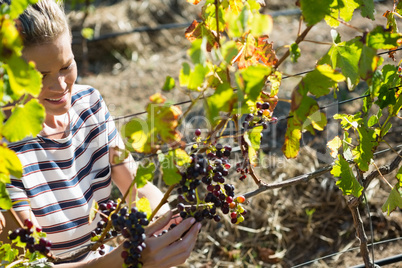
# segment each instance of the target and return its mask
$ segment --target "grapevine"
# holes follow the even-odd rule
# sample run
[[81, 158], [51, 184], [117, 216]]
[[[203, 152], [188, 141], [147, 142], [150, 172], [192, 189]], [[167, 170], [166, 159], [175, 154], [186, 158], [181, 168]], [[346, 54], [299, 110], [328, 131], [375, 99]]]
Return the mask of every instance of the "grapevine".
[[[163, 180], [169, 188], [159, 207], [167, 201], [171, 193], [177, 193], [176, 209], [181, 218], [195, 217], [196, 221], [213, 220], [218, 223], [226, 216], [232, 224], [241, 224], [248, 219], [246, 205], [251, 197], [273, 189], [299, 183], [329, 172], [337, 179], [336, 184], [348, 200], [348, 205], [353, 216], [362, 256], [366, 267], [373, 267], [368, 251], [367, 239], [358, 208], [370, 183], [375, 179], [398, 169], [395, 182], [391, 184], [389, 197], [382, 208], [388, 215], [402, 206], [402, 185], [401, 150], [388, 168], [375, 166], [374, 156], [382, 144], [388, 145], [387, 138], [393, 123], [398, 120], [402, 104], [401, 89], [401, 61], [396, 64], [383, 64], [383, 59], [378, 54], [379, 50], [391, 51], [402, 45], [402, 34], [398, 32], [396, 18], [402, 16], [402, 2], [396, 0], [391, 10], [384, 14], [388, 24], [363, 31], [349, 24], [356, 9], [360, 10], [362, 16], [374, 20], [374, 1], [325, 1], [319, 5], [313, 0], [296, 1], [301, 11], [300, 24], [305, 23], [295, 41], [287, 46], [288, 50], [279, 58], [269, 35], [275, 29], [271, 16], [259, 12], [263, 1], [251, 0], [245, 1], [207, 0], [200, 9], [202, 20], [194, 20], [184, 33], [191, 44], [188, 54], [191, 62], [184, 62], [176, 80], [168, 76], [163, 90], [180, 90], [194, 97], [188, 110], [182, 111], [182, 107], [169, 105], [165, 97], [159, 93], [150, 96], [146, 119], [136, 118], [123, 126], [122, 132], [131, 152], [157, 155], [156, 164], [161, 171]], [[254, 171], [258, 164], [262, 135], [269, 125], [276, 123], [275, 109], [280, 101], [278, 96], [284, 74], [280, 66], [289, 58], [295, 63], [303, 52], [299, 47], [317, 23], [324, 21], [335, 30], [330, 48], [317, 62], [315, 68], [302, 77], [292, 92], [290, 109], [282, 152], [288, 158], [298, 157], [302, 132], [317, 133], [327, 127], [327, 116], [318, 104], [318, 98], [338, 95], [340, 85], [346, 84], [349, 90], [354, 90], [362, 80], [368, 85], [362, 110], [356, 114], [338, 113], [333, 117], [341, 125], [341, 133], [327, 144], [334, 162], [318, 171], [275, 185], [268, 184]], [[0, 137], [8, 142], [16, 142], [28, 136], [36, 136], [40, 130], [44, 115], [43, 107], [34, 99], [24, 103], [28, 95], [37, 96], [40, 90], [40, 74], [35, 71], [34, 66], [21, 59], [21, 46], [13, 21], [31, 1], [22, 1], [23, 9], [14, 6], [3, 5], [1, 11], [1, 26], [2, 52], [0, 56], [0, 85], [4, 96], [1, 101], [3, 120], [9, 102], [15, 102], [10, 118], [0, 127]], [[93, 210], [102, 216], [92, 235], [93, 242], [87, 250], [96, 250], [104, 256], [104, 242], [118, 235], [124, 237], [122, 257], [127, 267], [141, 267], [141, 252], [146, 248], [145, 231], [158, 209], [148, 213], [150, 207], [135, 199], [133, 208], [119, 200], [94, 205]], [[28, 220], [24, 226], [10, 233], [11, 244], [1, 243], [0, 256], [5, 256], [4, 252], [18, 245], [26, 249], [25, 257], [18, 260], [18, 251], [12, 250], [5, 260], [14, 266], [39, 260], [43, 256], [56, 263], [62, 261], [51, 255], [51, 242], [45, 239], [45, 234]], [[12, 205], [6, 189], [11, 176], [22, 177], [22, 167], [16, 155], [3, 143], [0, 147], [0, 163], [6, 163], [0, 170], [0, 208], [11, 210]], [[192, 133], [193, 145], [186, 151], [183, 133], [179, 130], [184, 118], [201, 100], [210, 126], [208, 129], [197, 129]], [[133, 182], [139, 188], [151, 179], [156, 167], [152, 164], [139, 167]], [[251, 178], [255, 183], [256, 189], [248, 193], [237, 193], [231, 178], [242, 182]], [[357, 31], [356, 38], [344, 41], [336, 30], [340, 23]], [[229, 144], [221, 134], [229, 125], [234, 126], [233, 144]], [[233, 164], [234, 147], [238, 147], [242, 159]], [[395, 52], [388, 52], [389, 56], [396, 62]], [[194, 5], [200, 5], [198, 0], [187, 0]], [[340, 2], [351, 8], [341, 9]], [[24, 122], [24, 128], [18, 127], [19, 122]]]

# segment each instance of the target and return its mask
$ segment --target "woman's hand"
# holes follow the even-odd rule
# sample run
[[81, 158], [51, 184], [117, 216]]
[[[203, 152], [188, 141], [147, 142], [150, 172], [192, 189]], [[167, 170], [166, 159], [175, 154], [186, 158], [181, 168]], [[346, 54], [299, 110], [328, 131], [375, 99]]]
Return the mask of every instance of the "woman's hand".
[[169, 211], [156, 221], [146, 228], [147, 239], [145, 241], [147, 246], [142, 253], [141, 261], [143, 262], [144, 268], [149, 267], [170, 267], [184, 263], [189, 256], [193, 249], [197, 238], [198, 233], [201, 227], [201, 223], [195, 223], [195, 218], [189, 218], [183, 221], [168, 232], [158, 237], [154, 237], [153, 234], [168, 224], [173, 214]]

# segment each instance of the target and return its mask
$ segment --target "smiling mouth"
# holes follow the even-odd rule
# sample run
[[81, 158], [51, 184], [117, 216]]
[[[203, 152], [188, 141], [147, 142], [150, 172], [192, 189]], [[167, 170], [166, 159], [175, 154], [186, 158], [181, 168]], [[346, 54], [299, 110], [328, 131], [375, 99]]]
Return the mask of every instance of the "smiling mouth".
[[47, 98], [47, 100], [54, 101], [60, 101], [63, 97], [56, 99]]

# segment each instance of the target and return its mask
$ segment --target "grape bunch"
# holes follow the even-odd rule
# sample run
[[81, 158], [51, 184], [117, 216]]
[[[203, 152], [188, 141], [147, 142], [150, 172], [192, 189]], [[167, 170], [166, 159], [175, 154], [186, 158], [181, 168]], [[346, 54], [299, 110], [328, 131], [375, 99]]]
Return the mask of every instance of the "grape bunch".
[[[112, 222], [112, 226], [106, 235], [106, 238], [119, 235], [120, 234], [126, 239], [123, 243], [124, 251], [120, 254], [128, 268], [142, 267], [142, 263], [140, 261], [142, 251], [146, 246], [145, 242], [146, 236], [144, 227], [149, 224], [146, 213], [138, 211], [136, 207], [129, 209], [125, 207], [121, 208], [118, 212], [111, 213], [116, 210], [117, 204], [113, 201], [109, 201], [106, 203], [99, 204], [99, 211], [100, 209], [102, 219], [97, 224], [97, 226], [92, 233], [92, 237], [99, 237], [106, 227], [110, 218]], [[103, 245], [100, 246], [99, 254], [103, 255], [105, 254]]]
[[277, 117], [273, 117], [271, 112], [269, 108], [270, 108], [270, 106], [269, 102], [256, 102], [256, 116], [254, 113], [250, 113], [245, 116], [245, 120], [243, 121], [242, 125], [245, 130], [250, 129], [254, 127], [259, 125], [263, 127], [263, 129], [267, 129], [268, 127], [268, 122], [276, 123], [278, 121]]
[[24, 228], [18, 228], [13, 231], [8, 235], [9, 239], [13, 241], [19, 237], [20, 242], [26, 243], [25, 249], [32, 253], [36, 251], [44, 255], [48, 255], [51, 249], [52, 245], [51, 241], [45, 238], [40, 227], [34, 227], [32, 221], [27, 218], [24, 222]]
[[[232, 150], [231, 146], [217, 143], [213, 149], [208, 151], [206, 155], [200, 154], [192, 154], [190, 164], [186, 171], [182, 173], [182, 177], [178, 191], [178, 203], [177, 208], [180, 213], [180, 216], [184, 219], [191, 216], [195, 218], [198, 223], [204, 219], [214, 219], [217, 223], [222, 219], [217, 213], [217, 207], [221, 210], [223, 214], [229, 214], [231, 211], [231, 223], [239, 223], [243, 221], [246, 211], [241, 205], [245, 200], [241, 197], [235, 198], [234, 189], [233, 185], [226, 183], [226, 177], [229, 173], [231, 166], [229, 162], [229, 158]], [[206, 194], [202, 199], [198, 199], [197, 188], [201, 185], [201, 181], [206, 188]], [[196, 137], [200, 132], [196, 131]], [[189, 206], [184, 204], [189, 202]]]

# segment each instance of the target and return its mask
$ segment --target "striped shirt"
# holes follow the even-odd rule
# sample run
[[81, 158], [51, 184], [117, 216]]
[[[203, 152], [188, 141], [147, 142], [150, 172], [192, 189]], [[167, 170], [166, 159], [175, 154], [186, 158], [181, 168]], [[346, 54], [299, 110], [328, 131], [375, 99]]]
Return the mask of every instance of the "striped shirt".
[[47, 238], [53, 242], [52, 251], [56, 254], [90, 242], [91, 232], [96, 226], [97, 218], [92, 224], [88, 224], [90, 209], [93, 200], [100, 202], [105, 201], [109, 198], [111, 190], [111, 167], [109, 161], [109, 146], [115, 146], [121, 141], [113, 121], [101, 96], [98, 91], [88, 86], [74, 85], [72, 96], [72, 104], [68, 113], [70, 120], [70, 133], [68, 137], [61, 139], [50, 139], [40, 135], [35, 139], [12, 144], [8, 147], [16, 152], [23, 165], [23, 179], [12, 178], [11, 183], [7, 186], [11, 199], [15, 202], [14, 209], [19, 211], [31, 208], [43, 231], [47, 233]]

